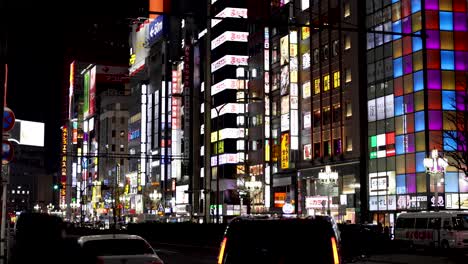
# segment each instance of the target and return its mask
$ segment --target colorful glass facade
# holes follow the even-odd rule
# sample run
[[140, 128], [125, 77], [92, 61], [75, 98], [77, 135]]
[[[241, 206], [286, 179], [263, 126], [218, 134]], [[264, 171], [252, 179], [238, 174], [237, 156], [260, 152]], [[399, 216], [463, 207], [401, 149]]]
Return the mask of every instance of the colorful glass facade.
[[[367, 33], [368, 85], [368, 129], [369, 173], [368, 177], [369, 207], [370, 211], [433, 210], [434, 183], [432, 178], [426, 174], [423, 161], [429, 151], [435, 148], [441, 151], [454, 151], [454, 143], [444, 136], [448, 132], [456, 133], [453, 123], [446, 117], [455, 111], [464, 111], [464, 101], [458, 99], [466, 90], [466, 72], [468, 68], [468, 51], [467, 4], [465, 0], [391, 0], [367, 1], [367, 26], [369, 30], [403, 33], [402, 35], [373, 33]], [[439, 196], [443, 197], [443, 203], [438, 204], [447, 209], [468, 209], [468, 183], [464, 176], [454, 168], [449, 166], [445, 175], [445, 184], [439, 185]]]

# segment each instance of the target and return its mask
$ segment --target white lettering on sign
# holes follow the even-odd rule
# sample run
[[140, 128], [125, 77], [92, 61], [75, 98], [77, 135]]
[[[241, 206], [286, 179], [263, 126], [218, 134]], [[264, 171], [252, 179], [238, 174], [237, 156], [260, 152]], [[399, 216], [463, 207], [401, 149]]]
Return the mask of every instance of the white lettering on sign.
[[211, 69], [212, 73], [227, 65], [247, 65], [248, 60], [248, 56], [234, 55], [225, 55], [225, 56], [219, 59], [215, 62], [211, 64]]
[[211, 94], [212, 96], [223, 91], [227, 89], [233, 89], [237, 90], [238, 88], [238, 80], [236, 79], [226, 79], [220, 82], [219, 82], [211, 87]]
[[243, 42], [247, 42], [248, 40], [249, 33], [248, 32], [230, 31], [226, 31], [211, 42], [211, 50], [213, 50], [221, 45], [227, 41]]

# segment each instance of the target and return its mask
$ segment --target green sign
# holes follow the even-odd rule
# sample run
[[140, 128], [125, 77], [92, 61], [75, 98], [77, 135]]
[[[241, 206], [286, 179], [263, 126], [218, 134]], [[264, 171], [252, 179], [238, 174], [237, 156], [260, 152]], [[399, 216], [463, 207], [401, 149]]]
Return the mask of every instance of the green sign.
[[84, 116], [87, 117], [89, 112], [89, 97], [90, 79], [90, 73], [91, 72], [87, 71], [84, 76], [84, 101], [83, 108]]

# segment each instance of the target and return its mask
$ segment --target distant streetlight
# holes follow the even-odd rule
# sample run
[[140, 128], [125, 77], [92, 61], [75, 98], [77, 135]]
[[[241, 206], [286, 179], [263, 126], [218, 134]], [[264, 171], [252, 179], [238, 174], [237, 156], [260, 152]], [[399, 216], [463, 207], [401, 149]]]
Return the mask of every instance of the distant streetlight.
[[[156, 190], [153, 191], [153, 192], [149, 194], [150, 200], [151, 198], [152, 203], [156, 204], [156, 202], [162, 198], [162, 194]], [[155, 208], [155, 212], [157, 210], [156, 206]]]
[[431, 153], [431, 157], [424, 158], [424, 165], [426, 169], [426, 173], [427, 173], [433, 176], [434, 182], [434, 203], [435, 211], [439, 211], [439, 204], [438, 189], [441, 184], [444, 180], [444, 178], [442, 177], [445, 172], [448, 165], [448, 161], [445, 157], [443, 158], [439, 157], [438, 151], [437, 149], [433, 149]]
[[331, 215], [330, 200], [330, 189], [337, 183], [338, 179], [338, 173], [335, 171], [331, 171], [331, 167], [329, 165], [325, 166], [325, 171], [321, 170], [318, 174], [318, 178], [321, 183], [325, 185], [326, 185], [327, 193], [327, 213], [330, 217]]
[[40, 208], [40, 205], [38, 204], [37, 203], [34, 207], [35, 211], [38, 212], [39, 212]]
[[49, 213], [53, 210], [55, 206], [51, 203], [50, 203], [46, 206]]

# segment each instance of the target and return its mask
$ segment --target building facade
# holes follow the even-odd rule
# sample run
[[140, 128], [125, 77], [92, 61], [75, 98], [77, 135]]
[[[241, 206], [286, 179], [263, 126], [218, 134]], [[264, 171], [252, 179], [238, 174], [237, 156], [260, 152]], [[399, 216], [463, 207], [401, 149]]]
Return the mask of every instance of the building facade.
[[[394, 225], [395, 218], [401, 211], [418, 210], [434, 210], [437, 202], [439, 209], [467, 210], [468, 184], [465, 175], [452, 166], [448, 167], [442, 182], [435, 183], [433, 176], [426, 173], [424, 159], [433, 148], [442, 152], [459, 151], [466, 147], [446, 135], [458, 133], [456, 124], [450, 121], [450, 115], [466, 111], [465, 101], [461, 97], [466, 93], [467, 47], [467, 2], [463, 0], [445, 1], [428, 0], [424, 1], [387, 1], [366, 1], [366, 25], [368, 30], [400, 33], [398, 34], [367, 33], [367, 77], [368, 133], [368, 182], [369, 210], [373, 212], [373, 220], [390, 225]], [[435, 188], [438, 188], [439, 201], [434, 200]]]

